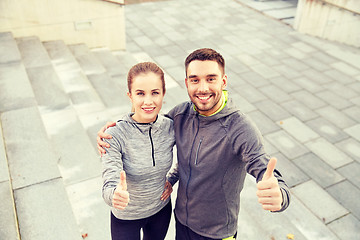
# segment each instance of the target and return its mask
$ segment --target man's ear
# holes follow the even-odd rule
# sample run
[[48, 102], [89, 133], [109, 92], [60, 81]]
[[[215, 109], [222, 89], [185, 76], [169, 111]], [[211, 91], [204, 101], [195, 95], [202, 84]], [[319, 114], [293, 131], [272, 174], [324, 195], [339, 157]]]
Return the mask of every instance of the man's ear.
[[188, 83], [187, 78], [185, 78], [185, 83], [187, 89], [188, 87]]
[[222, 80], [222, 89], [224, 90], [226, 88], [227, 84], [227, 76], [225, 73]]

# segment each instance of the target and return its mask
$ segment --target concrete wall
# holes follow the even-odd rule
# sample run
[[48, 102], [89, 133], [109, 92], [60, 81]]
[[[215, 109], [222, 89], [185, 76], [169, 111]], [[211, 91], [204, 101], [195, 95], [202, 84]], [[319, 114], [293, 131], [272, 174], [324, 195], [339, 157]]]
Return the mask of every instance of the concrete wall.
[[100, 47], [107, 47], [113, 50], [125, 49], [125, 15], [124, 7], [118, 4], [99, 0], [4, 0], [0, 0], [0, 32], [12, 32], [15, 37], [31, 36], [34, 35], [39, 37], [41, 41], [58, 40], [64, 40], [66, 44], [85, 43], [91, 48]]
[[300, 32], [339, 42], [358, 47], [360, 47], [360, 0], [299, 0], [295, 19], [294, 28]]

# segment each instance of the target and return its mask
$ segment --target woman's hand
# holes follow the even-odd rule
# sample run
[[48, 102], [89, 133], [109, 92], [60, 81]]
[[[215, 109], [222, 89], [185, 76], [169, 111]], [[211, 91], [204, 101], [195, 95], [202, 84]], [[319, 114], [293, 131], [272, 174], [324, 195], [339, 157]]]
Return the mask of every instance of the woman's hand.
[[165, 185], [164, 190], [161, 196], [161, 200], [164, 201], [168, 198], [169, 198], [173, 190], [172, 186], [169, 181], [166, 181]]

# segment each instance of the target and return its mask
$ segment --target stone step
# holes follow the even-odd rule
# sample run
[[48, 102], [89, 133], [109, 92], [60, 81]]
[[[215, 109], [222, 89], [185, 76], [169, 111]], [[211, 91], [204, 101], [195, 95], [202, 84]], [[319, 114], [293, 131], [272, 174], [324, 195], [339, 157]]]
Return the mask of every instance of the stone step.
[[9, 173], [8, 164], [6, 156], [6, 152], [4, 146], [1, 124], [0, 122], [0, 202], [2, 203], [0, 206], [0, 225], [2, 226], [0, 230], [0, 239], [10, 239], [19, 240], [20, 238], [18, 231], [17, 219], [12, 188]]
[[55, 71], [50, 58], [46, 50], [38, 37], [25, 37], [16, 39], [22, 58], [29, 79], [38, 105], [41, 110], [50, 111], [48, 110], [63, 108], [70, 105], [69, 96], [65, 92], [61, 82]]
[[51, 59], [56, 72], [63, 86], [65, 91], [69, 96], [71, 100], [72, 105], [79, 115], [99, 111], [104, 109], [105, 107], [97, 93], [93, 88], [91, 84], [82, 70], [79, 65], [69, 48], [65, 45], [63, 41], [51, 41], [43, 43]]
[[0, 64], [14, 62], [18, 62], [21, 60], [21, 56], [17, 46], [17, 44], [11, 32], [1, 32], [0, 35], [0, 53], [1, 51], [0, 58]]
[[36, 106], [36, 102], [35, 97], [23, 64], [20, 62], [12, 62], [10, 63], [6, 63], [0, 64], [0, 84], [1, 88], [0, 101], [0, 112], [4, 112], [12, 110], [30, 107]]
[[118, 76], [116, 75], [122, 76], [126, 76], [128, 70], [126, 65], [122, 64], [121, 63], [116, 56], [113, 55], [111, 51], [107, 48], [99, 48], [97, 49], [93, 49], [91, 50], [104, 67], [110, 76]]
[[65, 184], [66, 186], [99, 176], [101, 175], [101, 163], [93, 145], [92, 145], [88, 136], [76, 112], [71, 106], [60, 110], [44, 113], [42, 113], [42, 118], [53, 147], [59, 156], [58, 165]]
[[[24, 108], [8, 111], [1, 114], [1, 121], [9, 168], [11, 182], [14, 194], [14, 198], [21, 239], [51, 239], [55, 236], [61, 239], [81, 239], [81, 235], [78, 229], [59, 170], [57, 164], [59, 157], [55, 154], [46, 134], [39, 111], [37, 107]], [[56, 221], [53, 219], [62, 219], [62, 221]]]

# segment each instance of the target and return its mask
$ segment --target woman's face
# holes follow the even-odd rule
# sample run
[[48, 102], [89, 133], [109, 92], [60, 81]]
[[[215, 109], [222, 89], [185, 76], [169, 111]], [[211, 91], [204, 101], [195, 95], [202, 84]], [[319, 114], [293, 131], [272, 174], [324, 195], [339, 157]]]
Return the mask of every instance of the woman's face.
[[132, 81], [131, 88], [131, 92], [127, 94], [131, 100], [135, 113], [132, 117], [136, 121], [140, 123], [149, 123], [155, 121], [160, 110], [161, 109], [164, 95], [162, 83], [160, 76], [152, 72], [142, 73], [134, 77]]

